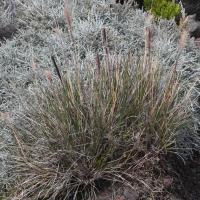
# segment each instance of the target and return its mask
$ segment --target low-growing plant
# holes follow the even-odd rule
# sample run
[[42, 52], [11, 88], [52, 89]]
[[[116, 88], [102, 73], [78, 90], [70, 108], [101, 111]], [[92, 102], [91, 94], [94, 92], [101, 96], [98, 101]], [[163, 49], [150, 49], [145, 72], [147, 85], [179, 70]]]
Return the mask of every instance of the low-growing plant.
[[[97, 193], [95, 182], [101, 179], [120, 181], [131, 186], [128, 177], [134, 179], [134, 176], [127, 173], [136, 163], [135, 157], [136, 151], [142, 151], [146, 153], [173, 152], [182, 155], [177, 151], [189, 147], [181, 143], [181, 139], [196, 133], [192, 127], [195, 122], [193, 117], [194, 113], [192, 106], [196, 100], [194, 96], [194, 84], [188, 87], [187, 80], [182, 80], [180, 66], [177, 64], [187, 37], [187, 32], [184, 32], [180, 41], [179, 50], [174, 66], [170, 70], [163, 67], [159, 57], [151, 54], [152, 30], [149, 28], [146, 34], [145, 53], [143, 57], [138, 57], [130, 53], [122, 58], [118, 55], [111, 58], [107, 43], [108, 41], [106, 29], [103, 29], [103, 47], [105, 54], [101, 62], [97, 52], [96, 59], [96, 67], [92, 64], [80, 66], [77, 60], [77, 51], [68, 7], [66, 5], [66, 15], [71, 36], [74, 46], [74, 64], [77, 71], [71, 74], [65, 54], [64, 47], [63, 51], [67, 74], [66, 78], [62, 76], [53, 54], [51, 58], [57, 74], [57, 80], [53, 77], [50, 71], [45, 72], [46, 81], [44, 86], [37, 84], [32, 86], [32, 90], [25, 98], [16, 86], [23, 108], [18, 114], [18, 123], [12, 122], [6, 114], [2, 113], [2, 118], [8, 123], [12, 130], [12, 140], [3, 138], [9, 155], [6, 159], [6, 165], [11, 176], [14, 181], [8, 188], [8, 197], [22, 199], [30, 197], [34, 199], [40, 198], [47, 199], [67, 199], [71, 197], [75, 199], [95, 199]], [[60, 39], [62, 47], [63, 43], [59, 28], [56, 32]], [[37, 67], [33, 59], [32, 61], [33, 71]]]
[[165, 18], [170, 19], [174, 17], [178, 17], [180, 15], [181, 11], [181, 6], [179, 4], [175, 4], [175, 3], [163, 0], [144, 0], [144, 5], [145, 11], [149, 11], [151, 9], [152, 14], [157, 18], [160, 17], [162, 17], [164, 20]]

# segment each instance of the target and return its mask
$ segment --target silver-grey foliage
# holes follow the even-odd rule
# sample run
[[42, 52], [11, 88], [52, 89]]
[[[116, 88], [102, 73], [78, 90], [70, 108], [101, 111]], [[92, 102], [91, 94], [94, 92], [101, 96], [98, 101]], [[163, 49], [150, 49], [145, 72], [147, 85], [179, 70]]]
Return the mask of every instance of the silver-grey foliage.
[[[93, 63], [96, 70], [96, 54], [98, 53], [101, 59], [105, 52], [102, 47], [103, 46], [102, 31], [105, 27], [107, 34], [109, 53], [116, 52], [116, 56], [120, 56], [120, 53], [127, 57], [129, 50], [134, 56], [136, 64], [138, 58], [143, 59], [145, 48], [145, 30], [151, 26], [152, 34], [151, 55], [159, 55], [160, 65], [165, 69], [167, 74], [175, 64], [177, 57], [179, 40], [182, 33], [175, 24], [174, 19], [170, 20], [165, 20], [159, 19], [157, 24], [151, 22], [153, 18], [143, 11], [125, 7], [120, 5], [110, 8], [110, 4], [114, 4], [116, 0], [70, 0], [66, 1], [62, 0], [50, 0], [46, 1], [42, 0], [25, 0], [27, 1], [18, 0], [20, 7], [20, 16], [16, 19], [20, 28], [19, 33], [10, 41], [1, 44], [0, 49], [0, 112], [7, 112], [10, 116], [11, 121], [17, 120], [16, 112], [21, 110], [19, 98], [12, 83], [15, 83], [17, 88], [26, 96], [27, 90], [31, 91], [36, 76], [40, 84], [44, 84], [44, 71], [48, 70], [53, 72], [53, 78], [58, 80], [51, 58], [53, 54], [64, 77], [66, 73], [66, 69], [62, 47], [59, 37], [55, 32], [56, 27], [60, 28], [64, 46], [64, 50], [71, 73], [75, 71], [75, 61], [73, 49], [73, 43], [66, 19], [64, 6], [67, 2], [70, 12], [74, 37], [78, 54], [78, 61], [81, 65], [89, 63]], [[181, 75], [187, 82], [186, 87], [190, 87], [192, 83], [199, 75], [200, 63], [198, 62], [199, 52], [195, 47], [194, 42], [194, 38], [188, 39], [185, 46], [180, 55], [177, 69], [181, 70]], [[182, 138], [180, 138], [180, 143], [188, 143], [188, 149], [182, 152], [191, 154], [191, 149], [195, 146], [198, 150], [200, 139], [197, 133], [198, 120], [196, 115], [197, 103], [193, 105], [194, 119], [193, 127], [189, 127], [191, 134], [189, 137], [186, 130]], [[2, 119], [1, 124], [0, 136], [9, 138], [10, 130], [7, 124]], [[35, 74], [32, 68], [31, 59], [35, 60], [36, 66]], [[198, 86], [196, 88], [194, 95], [198, 95]], [[5, 147], [2, 142], [0, 148]]]

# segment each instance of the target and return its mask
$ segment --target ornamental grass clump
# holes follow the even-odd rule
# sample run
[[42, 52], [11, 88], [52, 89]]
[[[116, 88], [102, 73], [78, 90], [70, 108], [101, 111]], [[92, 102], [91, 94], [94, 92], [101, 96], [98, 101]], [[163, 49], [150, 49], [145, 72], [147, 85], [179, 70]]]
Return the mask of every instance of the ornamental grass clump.
[[[131, 187], [131, 181], [138, 180], [138, 177], [128, 173], [138, 162], [136, 155], [139, 151], [152, 156], [165, 152], [173, 152], [179, 154], [189, 147], [180, 141], [191, 134], [195, 135], [192, 127], [195, 122], [193, 108], [196, 98], [194, 98], [194, 83], [188, 87], [187, 80], [181, 80], [181, 67], [177, 64], [187, 37], [186, 31], [180, 40], [179, 51], [175, 63], [170, 70], [163, 67], [159, 57], [152, 54], [151, 49], [152, 30], [149, 28], [146, 33], [145, 52], [142, 58], [130, 53], [126, 55], [116, 55], [109, 51], [107, 43], [108, 41], [106, 29], [102, 30], [104, 56], [101, 61], [97, 52], [96, 57], [96, 64], [81, 65], [77, 60], [77, 52], [69, 11], [66, 5], [66, 15], [71, 36], [74, 46], [74, 63], [76, 71], [72, 74], [70, 71], [64, 48], [63, 53], [65, 58], [66, 76], [62, 75], [54, 55], [50, 56], [57, 74], [56, 79], [49, 70], [44, 73], [44, 86], [39, 85], [37, 79], [28, 96], [24, 97], [18, 88], [13, 84], [16, 89], [21, 100], [21, 111], [17, 113], [18, 120], [15, 124], [4, 112], [0, 115], [12, 130], [12, 139], [4, 139], [8, 155], [5, 159], [8, 177], [12, 180], [7, 182], [7, 197], [12, 198], [25, 199], [29, 197], [33, 199], [95, 199], [98, 191], [95, 183], [104, 179], [123, 182]], [[63, 48], [63, 44], [59, 28], [56, 32]], [[32, 59], [33, 71], [37, 68], [36, 62]]]

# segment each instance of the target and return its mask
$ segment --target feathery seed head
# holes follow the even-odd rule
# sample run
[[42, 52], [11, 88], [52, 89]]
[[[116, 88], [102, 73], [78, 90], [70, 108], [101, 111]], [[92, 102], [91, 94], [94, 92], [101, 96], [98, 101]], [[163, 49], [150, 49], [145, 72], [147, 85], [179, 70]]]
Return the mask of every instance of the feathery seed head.
[[1, 117], [8, 123], [10, 123], [9, 119], [7, 117], [4, 113], [1, 113]]
[[58, 36], [62, 35], [60, 33], [60, 31], [58, 27], [57, 26], [55, 30], [55, 31]]
[[36, 66], [36, 65], [33, 58], [31, 60], [33, 69], [35, 72]]
[[50, 72], [46, 70], [45, 73], [45, 74], [50, 82], [51, 82], [51, 73]]
[[179, 44], [179, 51], [181, 51], [185, 44], [188, 33], [187, 31], [184, 31], [181, 37]]
[[70, 28], [71, 30], [71, 23], [69, 10], [67, 5], [65, 5], [65, 14]]

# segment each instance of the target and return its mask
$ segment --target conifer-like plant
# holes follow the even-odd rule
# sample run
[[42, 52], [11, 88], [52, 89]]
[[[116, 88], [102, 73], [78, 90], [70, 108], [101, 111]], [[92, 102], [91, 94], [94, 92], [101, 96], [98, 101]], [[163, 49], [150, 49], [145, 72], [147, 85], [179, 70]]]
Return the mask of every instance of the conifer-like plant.
[[[180, 74], [177, 68], [180, 54], [187, 36], [186, 32], [182, 35], [176, 62], [172, 69], [167, 71], [160, 64], [159, 57], [151, 56], [151, 47], [152, 29], [148, 29], [146, 35], [145, 55], [141, 58], [136, 58], [130, 53], [122, 59], [116, 56], [112, 60], [107, 44], [107, 34], [104, 28], [102, 32], [104, 44], [105, 57], [100, 61], [98, 52], [96, 56], [96, 65], [80, 67], [77, 61], [76, 48], [69, 11], [66, 5], [66, 15], [71, 36], [74, 43], [74, 62], [77, 71], [71, 75], [66, 58], [65, 63], [68, 77], [62, 77], [54, 55], [51, 58], [58, 76], [57, 80], [53, 79], [49, 71], [45, 71], [46, 83], [45, 88], [37, 84], [34, 94], [30, 93], [30, 98], [24, 98], [19, 92], [24, 110], [18, 116], [24, 126], [12, 123], [7, 115], [2, 113], [2, 117], [9, 124], [13, 131], [13, 142], [7, 141], [7, 148], [11, 155], [6, 160], [10, 175], [14, 181], [7, 186], [8, 197], [12, 198], [25, 199], [29, 197], [33, 199], [75, 199], [95, 199], [97, 192], [95, 182], [101, 179], [120, 181], [130, 185], [130, 178], [134, 179], [133, 175], [127, 173], [136, 164], [135, 155], [138, 151], [155, 154], [168, 151], [177, 153], [177, 149], [183, 149], [188, 147], [179, 143], [182, 134], [190, 134], [190, 127], [193, 122], [193, 114], [192, 105], [196, 99], [192, 99], [194, 86], [186, 88], [184, 80], [180, 80]], [[58, 27], [56, 31], [62, 45], [63, 43]], [[37, 67], [32, 59], [33, 70]], [[88, 75], [82, 77], [83, 72]]]
[[175, 4], [175, 3], [164, 0], [144, 0], [144, 7], [146, 11], [152, 9], [151, 11], [152, 13], [156, 18], [161, 17], [164, 19], [167, 18], [168, 20], [174, 17], [178, 17], [181, 12], [181, 6], [179, 4]]

